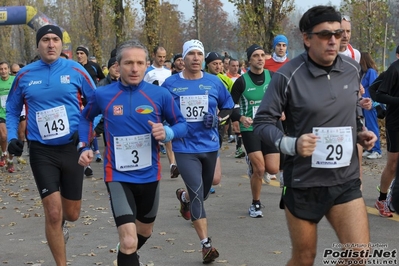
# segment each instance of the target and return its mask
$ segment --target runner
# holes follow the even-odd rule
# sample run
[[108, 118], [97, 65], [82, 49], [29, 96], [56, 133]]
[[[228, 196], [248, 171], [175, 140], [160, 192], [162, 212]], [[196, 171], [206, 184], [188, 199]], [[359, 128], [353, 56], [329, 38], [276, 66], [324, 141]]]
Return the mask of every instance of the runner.
[[180, 211], [184, 219], [191, 220], [201, 242], [203, 262], [209, 263], [215, 260], [219, 255], [218, 251], [214, 248], [208, 235], [207, 216], [205, 212], [204, 200], [208, 197], [212, 185], [219, 146], [218, 122], [229, 117], [234, 104], [229, 93], [221, 81], [216, 76], [201, 71], [201, 67], [204, 60], [204, 49], [202, 43], [198, 40], [191, 40], [184, 43], [183, 48], [183, 56], [185, 68], [181, 73], [173, 75], [164, 82], [163, 87], [167, 88], [172, 94], [188, 124], [188, 133], [183, 140], [173, 140], [173, 147], [180, 172], [187, 189], [181, 188], [177, 189], [176, 194], [181, 206]]
[[[93, 159], [93, 152], [90, 148], [90, 141], [92, 137], [91, 123], [98, 114], [102, 113], [104, 118], [104, 125], [107, 143], [104, 159], [104, 180], [108, 191], [115, 222], [118, 230], [120, 246], [117, 257], [118, 266], [140, 266], [137, 252], [151, 236], [159, 205], [159, 182], [161, 178], [161, 172], [158, 141], [166, 142], [176, 138], [182, 138], [186, 134], [187, 126], [183, 117], [169, 92], [156, 86], [143, 81], [145, 73], [148, 54], [147, 48], [137, 41], [132, 40], [122, 43], [118, 48], [116, 58], [120, 75], [120, 81], [98, 88], [82, 113], [79, 126], [79, 134], [80, 138], [79, 149], [81, 153], [78, 163], [86, 167]], [[166, 119], [170, 126], [163, 126], [162, 119]]]
[[[299, 25], [306, 51], [288, 62], [275, 73], [254, 120], [254, 131], [266, 145], [273, 146], [288, 156], [284, 166], [284, 186], [280, 208], [284, 207], [292, 245], [292, 256], [286, 265], [314, 265], [317, 245], [317, 229], [319, 221], [325, 216], [335, 231], [341, 245], [351, 244], [351, 250], [367, 252], [370, 243], [367, 212], [360, 188], [361, 184], [357, 154], [356, 143], [362, 144], [366, 149], [370, 149], [376, 140], [375, 133], [365, 130], [361, 120], [361, 110], [357, 104], [360, 85], [360, 67], [353, 59], [337, 54], [342, 34], [340, 13], [330, 6], [315, 6], [305, 12], [300, 20]], [[284, 110], [286, 116], [288, 137], [275, 126]], [[356, 258], [350, 256], [346, 258], [348, 264], [365, 265], [360, 260], [365, 259], [361, 255]]]

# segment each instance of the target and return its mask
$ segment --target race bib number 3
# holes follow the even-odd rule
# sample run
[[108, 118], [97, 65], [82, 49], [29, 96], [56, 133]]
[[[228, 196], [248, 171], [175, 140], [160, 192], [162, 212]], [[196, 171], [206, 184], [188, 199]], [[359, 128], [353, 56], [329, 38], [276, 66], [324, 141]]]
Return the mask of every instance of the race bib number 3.
[[316, 148], [312, 156], [312, 168], [337, 168], [349, 166], [352, 156], [353, 150], [352, 127], [316, 127], [312, 129], [314, 134], [319, 137], [316, 144]]
[[114, 137], [114, 145], [115, 159], [116, 169], [119, 171], [129, 171], [141, 169], [152, 165], [151, 134], [142, 134], [144, 135], [124, 136], [118, 137]]
[[180, 106], [181, 112], [184, 117], [186, 120], [186, 122], [196, 122], [203, 121], [203, 114], [204, 112], [208, 112], [208, 95], [187, 95], [185, 96], [180, 96]]
[[66, 135], [70, 133], [69, 121], [68, 118], [65, 106], [63, 105], [61, 106], [36, 112], [36, 119], [37, 125], [39, 129], [40, 134], [43, 140], [55, 139]]

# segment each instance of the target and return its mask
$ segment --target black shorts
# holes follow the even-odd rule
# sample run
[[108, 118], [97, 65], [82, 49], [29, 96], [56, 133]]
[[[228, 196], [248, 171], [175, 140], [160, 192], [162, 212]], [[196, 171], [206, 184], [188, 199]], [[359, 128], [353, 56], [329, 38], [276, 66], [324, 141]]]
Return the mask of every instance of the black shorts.
[[59, 145], [55, 146], [45, 145], [35, 141], [31, 141], [29, 148], [31, 168], [36, 182], [37, 188], [42, 199], [51, 194], [57, 191], [60, 191], [63, 197], [69, 200], [81, 200], [82, 196], [83, 176], [83, 166], [78, 165], [79, 154], [73, 144]]
[[279, 153], [279, 151], [276, 147], [269, 145], [267, 145], [263, 142], [261, 140], [257, 135], [252, 132], [254, 131], [241, 131], [241, 133], [243, 144], [247, 153], [247, 154], [258, 151], [262, 151], [263, 155], [275, 153]]
[[399, 152], [399, 131], [394, 131], [386, 129], [386, 133], [387, 149], [388, 152], [393, 152], [391, 153]]
[[141, 222], [146, 224], [154, 222], [158, 213], [159, 201], [159, 181], [143, 184], [138, 184], [122, 182], [106, 182], [106, 186], [109, 194], [110, 202], [115, 222], [117, 227], [127, 223], [134, 223], [136, 219]]
[[0, 118], [0, 123], [6, 123], [6, 120], [4, 118]]
[[354, 179], [343, 184], [330, 187], [295, 188], [288, 187], [284, 187], [280, 204], [280, 208], [283, 209], [287, 207], [291, 214], [300, 219], [310, 221], [317, 224], [334, 205], [342, 204], [362, 197], [362, 193], [360, 189], [361, 183], [361, 179]]

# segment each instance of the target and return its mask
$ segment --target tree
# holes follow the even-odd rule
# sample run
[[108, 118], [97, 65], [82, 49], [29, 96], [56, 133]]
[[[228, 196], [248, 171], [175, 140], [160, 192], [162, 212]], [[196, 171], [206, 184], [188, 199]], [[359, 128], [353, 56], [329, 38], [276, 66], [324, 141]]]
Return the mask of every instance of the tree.
[[159, 45], [163, 46], [167, 52], [167, 59], [169, 59], [176, 53], [181, 53], [183, 43], [184, 39], [184, 23], [182, 23], [184, 19], [183, 13], [178, 10], [178, 6], [169, 2], [164, 1], [160, 7], [160, 22], [161, 20], [159, 31]]
[[387, 23], [390, 16], [388, 1], [386, 0], [343, 0], [343, 4], [341, 8], [342, 13], [345, 14], [350, 15], [352, 28], [351, 42], [355, 47], [361, 51], [369, 52], [371, 55], [377, 62], [382, 60], [385, 41], [386, 26], [388, 27], [387, 32], [387, 47], [393, 49], [394, 43], [392, 34], [393, 28]]
[[195, 15], [190, 19], [187, 29], [187, 34], [186, 38], [197, 38], [197, 26], [199, 26], [200, 36], [200, 40], [203, 44], [206, 51], [210, 51], [221, 52], [227, 49], [235, 49], [236, 47], [233, 41], [235, 35], [234, 30], [235, 28], [233, 23], [228, 20], [228, 13], [223, 10], [223, 3], [219, 0], [201, 0], [198, 4], [198, 14], [199, 16], [198, 21]]
[[159, 1], [157, 0], [143, 0], [144, 5], [145, 19], [144, 29], [144, 33], [147, 37], [147, 48], [150, 52], [151, 51], [159, 44], [159, 16], [160, 12]]
[[272, 49], [273, 38], [278, 34], [282, 33], [282, 23], [294, 9], [294, 0], [228, 0], [235, 5], [238, 11], [240, 26], [239, 33], [241, 47], [247, 47], [252, 44], [256, 43], [262, 46], [267, 50], [271, 51]]

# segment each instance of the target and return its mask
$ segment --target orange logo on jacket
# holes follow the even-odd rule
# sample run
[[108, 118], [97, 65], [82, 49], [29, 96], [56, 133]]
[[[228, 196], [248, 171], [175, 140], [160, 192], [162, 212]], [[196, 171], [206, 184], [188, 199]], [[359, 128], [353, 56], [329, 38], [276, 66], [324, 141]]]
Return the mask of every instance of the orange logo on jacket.
[[113, 108], [113, 115], [123, 115], [123, 105], [114, 105]]

